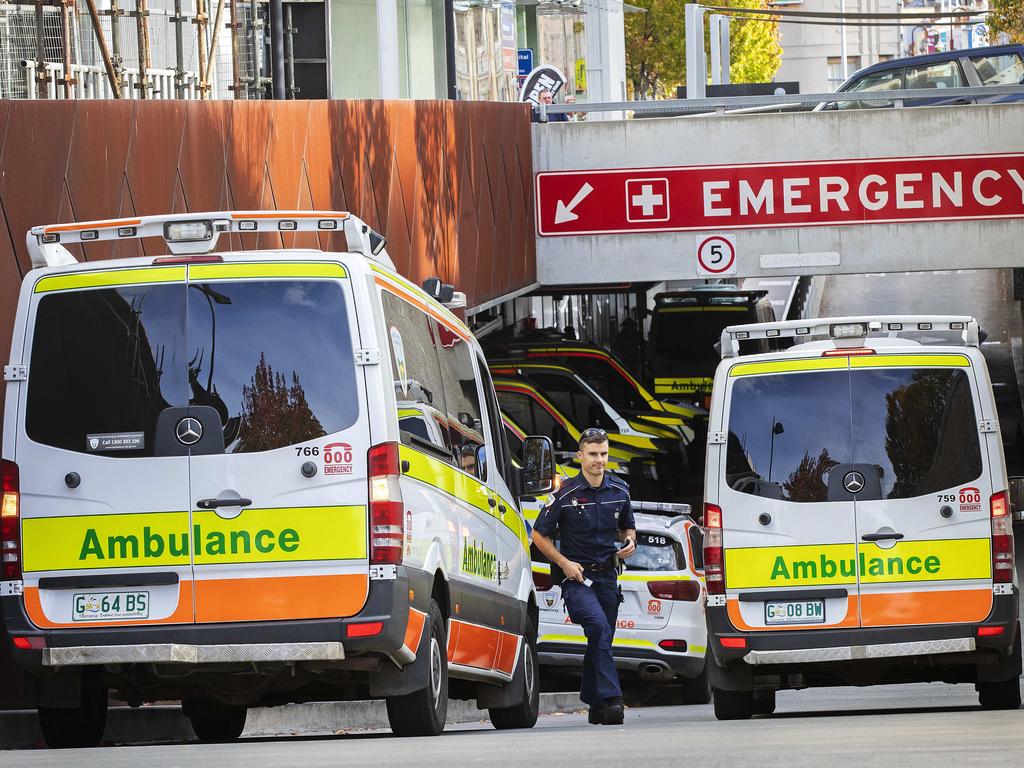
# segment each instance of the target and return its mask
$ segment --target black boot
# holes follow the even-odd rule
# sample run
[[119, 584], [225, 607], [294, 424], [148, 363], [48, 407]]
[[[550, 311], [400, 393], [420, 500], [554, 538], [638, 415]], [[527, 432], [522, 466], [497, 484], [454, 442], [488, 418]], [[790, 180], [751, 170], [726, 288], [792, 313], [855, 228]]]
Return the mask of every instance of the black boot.
[[588, 714], [588, 720], [589, 724], [604, 724], [604, 714], [607, 708], [603, 707], [590, 707]]
[[603, 711], [602, 723], [606, 725], [621, 725], [624, 720], [624, 706], [621, 698], [615, 698], [607, 701]]

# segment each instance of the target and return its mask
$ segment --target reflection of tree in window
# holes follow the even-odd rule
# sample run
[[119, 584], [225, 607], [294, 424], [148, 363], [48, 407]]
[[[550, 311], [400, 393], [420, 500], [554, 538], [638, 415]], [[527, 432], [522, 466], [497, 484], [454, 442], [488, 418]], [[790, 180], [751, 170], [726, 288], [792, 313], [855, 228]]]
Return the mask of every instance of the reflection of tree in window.
[[827, 448], [823, 448], [818, 456], [812, 458], [809, 454], [805, 453], [797, 468], [793, 471], [782, 485], [788, 499], [797, 502], [820, 502], [828, 500], [827, 485], [824, 480], [824, 475], [839, 463], [830, 456]]
[[296, 444], [326, 435], [320, 422], [312, 412], [297, 373], [293, 372], [290, 386], [283, 374], [274, 372], [261, 351], [259, 362], [249, 385], [244, 385], [242, 389], [243, 400], [237, 452], [258, 452]]
[[913, 372], [909, 382], [886, 393], [885, 452], [893, 468], [894, 482], [888, 498], [906, 498], [936, 491], [973, 479], [981, 472], [980, 451], [969, 384], [966, 376], [962, 371], [939, 370], [919, 370]]

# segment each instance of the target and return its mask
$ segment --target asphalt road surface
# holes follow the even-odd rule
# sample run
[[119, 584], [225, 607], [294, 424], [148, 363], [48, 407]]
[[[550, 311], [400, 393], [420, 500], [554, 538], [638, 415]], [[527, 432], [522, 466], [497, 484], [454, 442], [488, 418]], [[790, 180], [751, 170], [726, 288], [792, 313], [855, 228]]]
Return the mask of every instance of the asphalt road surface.
[[262, 738], [221, 745], [181, 744], [109, 747], [87, 750], [35, 750], [0, 753], [3, 768], [47, 768], [55, 766], [82, 768], [196, 768], [251, 768], [255, 765], [310, 768], [352, 766], [574, 766], [581, 768], [612, 766], [771, 766], [855, 766], [859, 768], [928, 765], [966, 767], [1016, 763], [1024, 753], [1024, 710], [988, 713], [979, 708], [973, 686], [933, 684], [850, 689], [826, 689], [779, 693], [777, 714], [738, 722], [717, 722], [711, 706], [628, 708], [623, 727], [589, 726], [585, 714], [544, 715], [533, 730], [498, 732], [485, 722], [454, 726], [440, 738], [399, 739], [380, 732], [357, 732], [308, 737]]

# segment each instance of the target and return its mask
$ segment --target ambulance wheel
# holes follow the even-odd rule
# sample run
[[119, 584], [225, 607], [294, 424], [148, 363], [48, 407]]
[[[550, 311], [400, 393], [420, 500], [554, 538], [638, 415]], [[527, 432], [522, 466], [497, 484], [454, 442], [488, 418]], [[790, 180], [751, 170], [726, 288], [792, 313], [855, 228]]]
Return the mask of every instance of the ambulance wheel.
[[232, 706], [209, 702], [205, 702], [201, 707], [197, 705], [194, 711], [190, 712], [188, 716], [195, 734], [200, 742], [208, 743], [229, 742], [238, 739], [244, 730], [247, 717], [247, 708], [243, 706]]
[[386, 698], [387, 715], [392, 732], [399, 736], [435, 736], [442, 732], [446, 724], [448, 697], [447, 644], [444, 618], [436, 602], [432, 600], [429, 609], [429, 634], [426, 639], [429, 669], [429, 681], [427, 687], [409, 694]]
[[988, 710], [1017, 710], [1021, 704], [1020, 682], [1019, 671], [1021, 667], [1021, 633], [1018, 625], [1015, 642], [1011, 655], [1008, 660], [1009, 664], [1018, 673], [1006, 681], [980, 683], [976, 685], [979, 695], [979, 700], [982, 707]]
[[991, 683], [977, 683], [980, 705], [987, 710], [1017, 710], [1021, 705], [1020, 681], [1018, 677], [1014, 677], [1006, 681]]
[[523, 656], [521, 660], [524, 672], [524, 696], [520, 704], [510, 707], [488, 709], [493, 727], [500, 730], [507, 729], [532, 728], [536, 723], [539, 713], [539, 687], [538, 663], [536, 647], [536, 631], [533, 625], [533, 620], [528, 618], [524, 629]]
[[697, 705], [706, 704], [711, 701], [711, 690], [708, 679], [707, 662], [705, 658], [705, 663], [699, 675], [694, 678], [682, 678], [682, 700], [684, 704], [691, 705]]
[[774, 713], [776, 708], [776, 691], [771, 690], [761, 691], [755, 694], [753, 704], [753, 713], [759, 715], [769, 715]]
[[80, 748], [95, 747], [101, 742], [107, 720], [107, 701], [108, 693], [105, 686], [99, 687], [82, 687], [80, 706], [68, 708], [57, 708], [39, 707], [38, 712], [40, 727], [46, 744], [52, 748]]
[[718, 720], [739, 720], [751, 718], [754, 713], [755, 702], [752, 691], [729, 691], [713, 689], [714, 707], [715, 715]]

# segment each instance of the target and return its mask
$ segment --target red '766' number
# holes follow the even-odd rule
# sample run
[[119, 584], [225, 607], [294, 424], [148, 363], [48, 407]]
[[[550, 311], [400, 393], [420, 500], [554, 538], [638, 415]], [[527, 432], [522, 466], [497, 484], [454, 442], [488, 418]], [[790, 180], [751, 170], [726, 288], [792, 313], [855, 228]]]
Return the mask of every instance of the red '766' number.
[[325, 464], [352, 464], [352, 450], [350, 445], [343, 443], [338, 443], [325, 446], [323, 459]]

